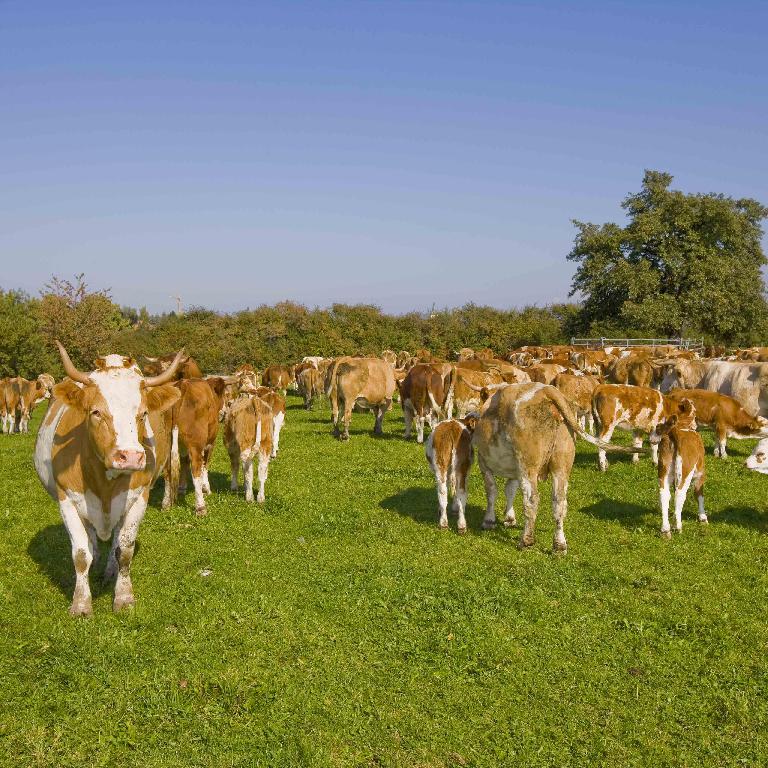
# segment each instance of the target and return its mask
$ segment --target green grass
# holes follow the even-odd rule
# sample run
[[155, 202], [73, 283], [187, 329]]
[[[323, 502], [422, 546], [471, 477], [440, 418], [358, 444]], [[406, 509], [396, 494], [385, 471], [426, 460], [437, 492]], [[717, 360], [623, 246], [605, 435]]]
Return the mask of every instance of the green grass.
[[142, 526], [132, 572], [137, 605], [132, 612], [113, 615], [110, 592], [95, 589], [94, 617], [78, 621], [67, 614], [74, 580], [68, 540], [55, 504], [42, 491], [32, 465], [33, 436], [0, 436], [0, 764], [4, 766], [508, 766], [763, 766], [768, 764], [768, 574], [768, 479], [746, 471], [742, 462], [754, 443], [733, 441], [727, 463], [707, 455], [709, 527], [697, 524], [692, 493], [684, 514], [683, 535], [661, 539], [654, 470], [647, 459], [637, 467], [621, 458], [602, 476], [592, 449], [580, 442], [569, 494], [568, 556], [552, 556], [549, 483], [543, 488], [537, 544], [531, 551], [517, 551], [518, 530], [479, 531], [485, 498], [477, 468], [471, 478], [467, 536], [437, 530], [434, 485], [421, 446], [403, 441], [399, 407], [385, 419], [385, 438], [371, 437], [372, 416], [355, 415], [349, 444], [332, 439], [325, 409], [306, 414], [292, 396], [279, 458], [271, 464], [266, 506], [250, 505], [228, 490], [227, 461], [221, 444], [215, 450], [208, 518], [195, 518], [192, 493], [168, 513], [159, 510], [160, 486]]

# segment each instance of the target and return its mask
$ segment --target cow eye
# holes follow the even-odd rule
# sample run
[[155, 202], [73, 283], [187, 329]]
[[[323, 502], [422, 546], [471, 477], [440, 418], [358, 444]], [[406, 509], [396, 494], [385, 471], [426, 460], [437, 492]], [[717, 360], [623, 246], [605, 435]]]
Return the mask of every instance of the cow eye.
[[102, 415], [100, 411], [97, 409], [93, 409], [91, 412], [91, 416], [97, 419], [100, 419]]
[[148, 411], [147, 410], [143, 410], [138, 414], [138, 418], [139, 420], [143, 420], [147, 417], [148, 413]]

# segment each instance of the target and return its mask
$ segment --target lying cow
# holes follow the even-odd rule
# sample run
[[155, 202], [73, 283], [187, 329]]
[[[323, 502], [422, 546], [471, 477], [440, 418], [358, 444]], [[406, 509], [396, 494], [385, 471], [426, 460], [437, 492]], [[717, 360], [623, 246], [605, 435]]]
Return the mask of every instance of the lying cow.
[[564, 521], [567, 510], [567, 489], [575, 454], [575, 434], [603, 450], [626, 453], [632, 450], [594, 438], [581, 428], [563, 395], [554, 387], [538, 383], [503, 386], [488, 400], [477, 422], [473, 440], [486, 489], [487, 509], [482, 528], [493, 528], [496, 524], [495, 502], [497, 494], [496, 476], [507, 477], [505, 525], [516, 524], [513, 502], [518, 487], [522, 487], [525, 527], [520, 542], [521, 548], [534, 545], [535, 522], [539, 504], [538, 483], [552, 476], [553, 513], [555, 521], [554, 550], [565, 552], [567, 547], [564, 531]]
[[768, 419], [762, 416], [751, 416], [734, 397], [699, 389], [673, 389], [665, 394], [665, 400], [678, 404], [685, 398], [695, 406], [697, 424], [711, 427], [715, 433], [714, 455], [727, 459], [726, 442], [728, 437], [740, 439], [757, 437], [768, 433]]
[[463, 535], [467, 529], [465, 515], [467, 496], [467, 481], [473, 460], [472, 437], [477, 419], [475, 414], [461, 420], [453, 419], [439, 422], [429, 436], [425, 448], [425, 453], [436, 479], [439, 511], [439, 528], [448, 529], [447, 507], [448, 491], [453, 497], [453, 509], [458, 515], [458, 532]]
[[113, 540], [104, 578], [106, 582], [116, 577], [113, 606], [116, 611], [134, 603], [130, 570], [138, 529], [145, 512], [151, 487], [164, 468], [168, 457], [171, 426], [170, 410], [180, 396], [178, 389], [170, 384], [182, 359], [181, 351], [165, 372], [155, 377], [145, 377], [131, 358], [110, 354], [97, 360], [95, 370], [87, 374], [75, 368], [63, 346], [56, 342], [68, 378], [53, 388], [53, 399], [37, 435], [34, 460], [38, 475], [45, 489], [57, 502], [70, 539], [76, 580], [70, 611], [71, 615], [87, 615], [93, 612], [88, 571], [98, 554], [98, 540]]
[[235, 491], [239, 490], [238, 477], [242, 466], [246, 502], [253, 502], [253, 461], [257, 459], [257, 475], [259, 486], [256, 501], [262, 504], [265, 500], [265, 484], [267, 479], [269, 462], [274, 450], [273, 441], [273, 411], [269, 404], [256, 395], [251, 396], [245, 395], [237, 398], [230, 406], [225, 417], [223, 439], [230, 458], [231, 470], [231, 489]]
[[[633, 431], [633, 446], [638, 449], [642, 446], [644, 433], [654, 437], [657, 426], [670, 414], [663, 395], [655, 389], [630, 385], [602, 384], [595, 388], [592, 400], [592, 409], [594, 418], [599, 428], [598, 435], [601, 440], [610, 441], [616, 427]], [[599, 468], [605, 472], [608, 466], [605, 450], [599, 449], [598, 454]], [[651, 441], [651, 454], [654, 465], [657, 465], [657, 442]], [[632, 455], [635, 462], [639, 461], [639, 452]]]
[[652, 439], [659, 441], [658, 464], [659, 493], [662, 518], [661, 534], [668, 538], [671, 537], [669, 510], [672, 484], [675, 489], [675, 498], [674, 511], [676, 532], [682, 532], [682, 511], [689, 487], [693, 483], [698, 503], [698, 520], [702, 523], [709, 522], [704, 508], [705, 454], [703, 442], [697, 431], [696, 410], [691, 400], [683, 398], [675, 402], [674, 412], [657, 430], [657, 437]]

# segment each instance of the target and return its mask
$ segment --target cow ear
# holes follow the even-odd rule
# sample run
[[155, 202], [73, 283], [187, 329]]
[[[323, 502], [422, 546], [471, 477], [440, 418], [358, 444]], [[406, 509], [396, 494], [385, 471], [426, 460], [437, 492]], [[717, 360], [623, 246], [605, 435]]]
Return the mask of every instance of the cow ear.
[[477, 423], [477, 416], [473, 414], [469, 415], [463, 420], [465, 425], [470, 431], [474, 431]]
[[213, 378], [206, 379], [206, 381], [210, 387], [216, 394], [218, 396], [222, 395], [226, 386], [226, 383], [222, 377], [211, 377]]
[[152, 412], [162, 413], [172, 407], [179, 399], [181, 395], [180, 390], [171, 384], [165, 384], [160, 386], [147, 389], [146, 396], [148, 409]]
[[84, 400], [85, 392], [85, 388], [79, 386], [68, 377], [54, 387], [52, 391], [54, 398], [73, 408], [85, 409]]

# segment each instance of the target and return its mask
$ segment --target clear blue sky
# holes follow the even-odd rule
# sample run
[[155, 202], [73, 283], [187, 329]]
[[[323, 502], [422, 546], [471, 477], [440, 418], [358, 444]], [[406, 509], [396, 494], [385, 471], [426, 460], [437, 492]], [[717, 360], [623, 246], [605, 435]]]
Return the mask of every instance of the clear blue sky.
[[468, 301], [506, 307], [566, 299], [573, 266], [564, 260], [573, 238], [572, 218], [593, 221], [620, 220], [619, 201], [639, 186], [645, 168], [670, 171], [679, 189], [754, 197], [768, 204], [768, 88], [766, 54], [768, 3], [684, 2], [302, 2], [16, 2], [0, 1], [0, 286], [36, 292], [52, 273], [68, 276], [84, 270], [94, 288], [111, 286], [116, 301], [157, 311], [172, 308], [171, 294], [181, 293], [185, 304], [229, 310], [287, 299], [324, 306], [336, 301], [376, 303], [390, 311], [461, 305]]

